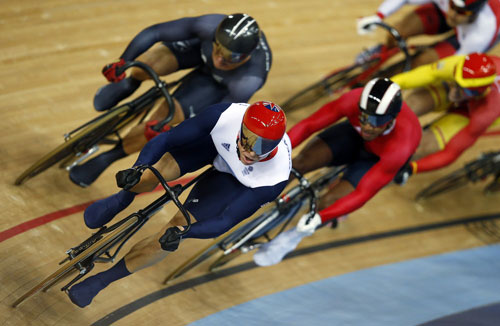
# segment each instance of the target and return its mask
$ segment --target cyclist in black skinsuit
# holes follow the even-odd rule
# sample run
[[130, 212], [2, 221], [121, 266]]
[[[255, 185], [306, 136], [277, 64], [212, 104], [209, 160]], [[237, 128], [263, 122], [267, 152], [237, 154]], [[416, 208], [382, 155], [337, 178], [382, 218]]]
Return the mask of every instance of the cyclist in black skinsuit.
[[[103, 73], [111, 83], [104, 86], [97, 91], [94, 100], [96, 110], [101, 111], [109, 109], [125, 98], [131, 95], [149, 76], [140, 69], [132, 68], [129, 76], [115, 74], [117, 69], [129, 61], [136, 60], [147, 63], [160, 75], [166, 75], [181, 69], [195, 68], [173, 94], [175, 109], [174, 118], [170, 124], [175, 125], [188, 118], [193, 117], [210, 105], [221, 102], [247, 102], [254, 93], [264, 85], [272, 63], [272, 55], [266, 39], [255, 20], [246, 14], [222, 15], [218, 13], [196, 17], [189, 17], [150, 26], [139, 33], [130, 43], [118, 61], [104, 67]], [[70, 172], [70, 180], [83, 187], [90, 185], [113, 162], [139, 150], [152, 138], [158, 134], [150, 128], [168, 115], [167, 105], [164, 101], [150, 121], [133, 128], [112, 150], [101, 154], [81, 165], [73, 168]]]

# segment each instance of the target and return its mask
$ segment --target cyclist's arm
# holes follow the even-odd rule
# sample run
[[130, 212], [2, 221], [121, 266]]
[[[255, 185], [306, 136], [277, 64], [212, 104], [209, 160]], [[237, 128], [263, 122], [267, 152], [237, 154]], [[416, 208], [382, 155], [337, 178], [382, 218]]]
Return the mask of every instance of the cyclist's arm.
[[324, 223], [334, 218], [337, 218], [352, 212], [361, 207], [376, 194], [379, 190], [392, 181], [396, 174], [406, 161], [411, 154], [404, 155], [400, 152], [396, 155], [402, 155], [394, 160], [390, 159], [381, 160], [372, 167], [367, 172], [362, 178], [356, 188], [349, 194], [339, 199], [335, 203], [319, 212], [323, 223]]
[[165, 153], [176, 148], [185, 146], [203, 137], [209, 137], [211, 131], [217, 122], [222, 112], [232, 104], [229, 103], [220, 103], [209, 107], [193, 118], [187, 119], [169, 131], [160, 134], [147, 143], [141, 151], [137, 160], [134, 166], [145, 164], [151, 165], [156, 163]]
[[249, 188], [245, 187], [243, 191], [234, 199], [232, 195], [230, 201], [228, 201], [227, 207], [221, 215], [213, 218], [210, 218], [193, 223], [185, 238], [199, 238], [201, 239], [214, 238], [228, 231], [238, 223], [249, 217], [265, 204], [274, 200], [282, 192], [288, 181], [284, 181], [273, 186], [260, 187], [256, 188]]
[[328, 103], [323, 106], [309, 117], [301, 121], [289, 130], [288, 134], [291, 140], [293, 149], [314, 133], [334, 123], [344, 117], [348, 115], [349, 111], [358, 110], [357, 106], [357, 102], [362, 91], [362, 89], [355, 89], [345, 94], [336, 100]]
[[[448, 142], [443, 150], [437, 152], [427, 156], [415, 162], [414, 169], [416, 173], [429, 171], [441, 168], [450, 164], [456, 160], [463, 152], [474, 144], [477, 140], [495, 120], [500, 115], [500, 111], [493, 100], [493, 98], [481, 103], [480, 107], [472, 108], [473, 113], [470, 118], [469, 124], [459, 132]], [[500, 100], [499, 96], [494, 97]], [[486, 103], [490, 103], [489, 107]]]
[[229, 93], [222, 99], [222, 103], [223, 102], [246, 103], [258, 89], [260, 89], [264, 83], [263, 77], [253, 76], [249, 76], [245, 76], [235, 81], [231, 81], [228, 86]]
[[153, 25], [140, 32], [129, 44], [121, 56], [126, 61], [132, 61], [147, 50], [156, 43], [162, 41], [166, 42], [181, 41], [196, 38], [202, 38], [206, 39], [210, 38], [209, 33], [213, 33], [216, 25], [224, 16], [222, 15], [213, 14], [196, 17], [189, 17], [163, 23]]
[[454, 56], [448, 57], [434, 63], [424, 65], [403, 73], [398, 74], [392, 77], [391, 80], [399, 85], [403, 89], [410, 89], [429, 85], [439, 81], [450, 81], [454, 79], [454, 69], [457, 62], [462, 56]]

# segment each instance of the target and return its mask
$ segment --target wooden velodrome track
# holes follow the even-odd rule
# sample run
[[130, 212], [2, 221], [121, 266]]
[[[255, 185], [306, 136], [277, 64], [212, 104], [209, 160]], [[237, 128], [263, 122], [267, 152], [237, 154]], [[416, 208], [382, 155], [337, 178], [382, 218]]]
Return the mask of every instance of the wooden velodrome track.
[[[251, 100], [269, 99], [281, 103], [291, 94], [335, 68], [349, 63], [362, 48], [376, 43], [383, 35], [360, 37], [355, 32], [355, 18], [375, 12], [380, 0], [334, 1], [315, 0], [241, 1], [146, 0], [142, 1], [4, 0], [0, 5], [0, 172], [2, 216], [0, 222], [0, 232], [40, 217], [115, 193], [114, 172], [131, 165], [136, 157], [130, 157], [117, 163], [89, 188], [81, 189], [70, 182], [65, 172], [54, 167], [20, 186], [13, 186], [14, 179], [36, 160], [61, 142], [64, 133], [97, 115], [91, 105], [94, 93], [106, 81], [100, 73], [101, 67], [117, 58], [134, 35], [151, 24], [187, 16], [218, 12], [222, 13], [245, 12], [254, 16], [266, 34], [273, 51], [273, 65], [267, 84]], [[497, 239], [471, 232], [463, 225], [459, 225], [375, 240], [299, 255], [270, 268], [251, 268], [183, 290], [151, 303], [117, 321], [114, 325], [159, 324], [182, 325], [240, 303], [309, 282], [373, 266], [483, 245]], [[161, 283], [166, 274], [208, 242], [200, 240], [186, 240], [178, 251], [159, 264], [111, 285], [86, 309], [79, 309], [57, 288], [29, 299], [16, 309], [10, 307], [13, 301], [56, 268], [65, 251], [90, 234], [77, 207], [77, 212], [43, 225], [23, 230], [0, 239], [0, 325], [89, 325], [128, 303], [166, 287]], [[486, 197], [481, 194], [482, 186], [472, 186], [417, 204], [412, 200], [419, 189], [487, 149], [500, 149], [498, 137], [484, 137], [449, 168], [415, 177], [403, 188], [392, 185], [383, 190], [363, 208], [353, 214], [335, 230], [322, 230], [302, 243], [300, 249], [344, 239], [498, 212], [500, 195]], [[134, 237], [139, 238], [154, 231], [170, 217], [174, 209], [166, 209], [153, 219]], [[133, 207], [137, 209], [153, 200], [157, 194], [148, 194], [137, 199]], [[307, 109], [289, 115], [289, 127], [309, 114]], [[182, 282], [203, 275], [206, 271], [201, 267], [183, 277]], [[245, 255], [230, 264], [235, 266], [251, 261], [251, 255]], [[500, 53], [497, 47], [492, 53]]]

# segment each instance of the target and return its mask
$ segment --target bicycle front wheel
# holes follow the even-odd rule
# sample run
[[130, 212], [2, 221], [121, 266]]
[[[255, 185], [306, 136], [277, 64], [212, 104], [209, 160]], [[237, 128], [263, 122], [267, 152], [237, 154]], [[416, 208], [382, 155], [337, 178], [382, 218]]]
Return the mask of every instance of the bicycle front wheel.
[[[58, 162], [63, 161], [74, 156], [78, 153], [83, 153], [99, 142], [100, 139], [114, 132], [117, 128], [123, 126], [123, 120], [130, 109], [126, 105], [106, 113], [103, 117], [79, 131], [64, 143], [60, 145], [50, 152], [41, 158], [21, 174], [15, 181], [15, 185], [20, 185], [29, 179], [44, 171]], [[63, 162], [63, 166], [68, 162]]]
[[352, 66], [335, 71], [328, 76], [313, 84], [300, 91], [285, 101], [281, 106], [285, 112], [290, 112], [312, 104], [320, 99], [329, 95], [347, 85], [351, 80], [353, 74], [359, 74], [356, 71], [357, 66]]
[[462, 168], [446, 176], [441, 178], [434, 182], [429, 186], [418, 193], [416, 197], [416, 200], [428, 199], [439, 194], [453, 190], [465, 186], [470, 180], [468, 176], [469, 172], [466, 168]]
[[56, 271], [47, 277], [24, 294], [12, 304], [14, 308], [27, 299], [42, 290], [45, 291], [63, 279], [75, 272], [79, 272], [76, 266], [86, 260], [91, 260], [96, 257], [105, 252], [115, 245], [120, 239], [130, 231], [134, 229], [134, 225], [138, 220], [138, 216], [133, 216], [110, 232], [105, 234], [86, 249], [80, 253], [75, 257], [67, 262]]
[[224, 234], [215, 239], [207, 246], [189, 259], [172, 272], [165, 277], [164, 284], [166, 284], [183, 275], [215, 255], [220, 252], [225, 250], [227, 243], [231, 243], [238, 240], [245, 234], [252, 230], [255, 226], [259, 224], [259, 220], [263, 215], [259, 215], [252, 218], [242, 226], [235, 226], [228, 234]]

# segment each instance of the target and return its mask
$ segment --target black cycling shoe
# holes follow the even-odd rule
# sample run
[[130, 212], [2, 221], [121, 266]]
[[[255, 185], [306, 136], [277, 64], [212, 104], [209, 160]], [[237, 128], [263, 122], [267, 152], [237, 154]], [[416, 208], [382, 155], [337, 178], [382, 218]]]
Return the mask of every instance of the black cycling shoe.
[[104, 111], [109, 109], [113, 107], [117, 104], [122, 100], [131, 95], [141, 84], [141, 82], [130, 77], [124, 79], [120, 82], [107, 84], [99, 89], [96, 93], [93, 101], [94, 107], [97, 111]]
[[69, 175], [71, 181], [78, 185], [82, 187], [86, 187], [92, 184], [102, 173], [105, 169], [115, 161], [128, 155], [123, 150], [121, 140], [114, 148], [95, 157], [81, 165], [76, 166], [71, 169]]

